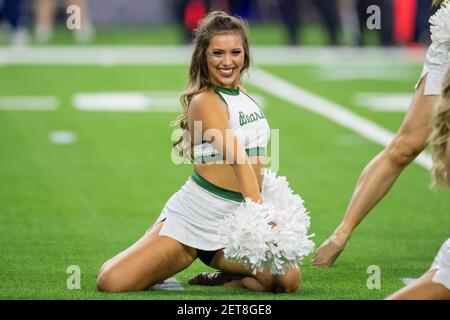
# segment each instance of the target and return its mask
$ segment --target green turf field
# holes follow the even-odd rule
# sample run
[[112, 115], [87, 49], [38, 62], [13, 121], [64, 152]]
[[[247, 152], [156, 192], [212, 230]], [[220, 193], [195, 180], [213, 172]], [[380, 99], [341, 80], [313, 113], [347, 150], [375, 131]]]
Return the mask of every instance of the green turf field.
[[[0, 263], [0, 299], [382, 299], [402, 286], [401, 278], [415, 278], [428, 269], [441, 244], [449, 236], [450, 214], [449, 191], [436, 192], [429, 189], [429, 172], [414, 163], [405, 171], [389, 194], [357, 229], [343, 254], [332, 269], [313, 269], [309, 267], [311, 256], [302, 263], [303, 282], [296, 294], [251, 293], [246, 290], [192, 286], [187, 285], [187, 279], [198, 272], [210, 270], [199, 261], [175, 277], [182, 283], [184, 291], [150, 290], [136, 293], [106, 294], [97, 291], [95, 285], [96, 274], [102, 263], [137, 240], [155, 220], [167, 200], [184, 182], [192, 171], [192, 166], [172, 164], [170, 156], [171, 147], [169, 122], [176, 117], [177, 112], [88, 112], [73, 108], [73, 97], [78, 92], [181, 91], [185, 84], [187, 66], [124, 65], [120, 66], [40, 65], [0, 65], [0, 96], [55, 96], [60, 100], [59, 109], [52, 111], [0, 110], [0, 241], [2, 245]], [[280, 129], [280, 174], [287, 176], [294, 190], [302, 195], [310, 212], [315, 244], [319, 245], [340, 221], [360, 172], [365, 165], [382, 147], [318, 115], [304, 110], [274, 96], [270, 92], [247, 84], [247, 90], [264, 98], [265, 112], [271, 127]], [[351, 97], [357, 92], [411, 92], [416, 78], [405, 80], [332, 80], [321, 77], [324, 68], [316, 65], [279, 66], [267, 65], [263, 69], [296, 85], [347, 107], [354, 112], [392, 131], [397, 129], [403, 117], [403, 112], [376, 112], [354, 104]], [[69, 290], [65, 284], [69, 275], [65, 271], [72, 264], [81, 268], [81, 290]], [[372, 264], [381, 268], [381, 289], [367, 289], [368, 269]], [[53, 131], [70, 131], [78, 137], [73, 144], [54, 144], [49, 137]], [[421, 72], [419, 63], [401, 67], [414, 74]]]

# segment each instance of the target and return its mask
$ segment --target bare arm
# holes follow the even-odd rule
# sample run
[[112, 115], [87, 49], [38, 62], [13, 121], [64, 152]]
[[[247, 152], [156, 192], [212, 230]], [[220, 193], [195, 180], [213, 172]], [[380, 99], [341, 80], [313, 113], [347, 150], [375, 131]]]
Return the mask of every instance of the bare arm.
[[255, 202], [261, 202], [261, 198], [257, 178], [250, 161], [245, 151], [232, 131], [229, 125], [227, 109], [226, 105], [212, 92], [203, 92], [194, 97], [190, 104], [188, 114], [189, 131], [192, 133], [199, 128], [194, 126], [194, 122], [201, 121], [201, 136], [198, 131], [195, 138], [202, 137], [201, 139], [211, 142], [216, 149], [221, 153], [226, 164], [230, 165], [233, 169], [240, 187], [242, 195], [246, 198], [250, 198]]

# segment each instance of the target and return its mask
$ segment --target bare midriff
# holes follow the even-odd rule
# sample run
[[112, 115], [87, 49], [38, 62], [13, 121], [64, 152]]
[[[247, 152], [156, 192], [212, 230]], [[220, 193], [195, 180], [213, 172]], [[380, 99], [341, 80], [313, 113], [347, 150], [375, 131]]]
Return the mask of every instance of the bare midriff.
[[[194, 167], [195, 171], [206, 180], [215, 185], [221, 188], [241, 193], [241, 190], [238, 181], [233, 168], [231, 165], [223, 163], [207, 163], [205, 164], [196, 164]], [[259, 189], [261, 189], [264, 176], [264, 157], [262, 156], [249, 157], [252, 164], [252, 166], [259, 184]]]

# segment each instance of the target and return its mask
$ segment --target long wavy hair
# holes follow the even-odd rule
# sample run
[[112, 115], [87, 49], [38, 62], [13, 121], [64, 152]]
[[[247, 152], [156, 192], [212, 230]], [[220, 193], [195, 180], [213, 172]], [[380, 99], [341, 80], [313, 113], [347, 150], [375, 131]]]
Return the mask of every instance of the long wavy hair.
[[446, 75], [443, 85], [442, 93], [432, 115], [432, 131], [430, 139], [433, 162], [432, 173], [432, 187], [441, 187], [445, 185], [448, 180], [448, 176], [450, 173], [446, 171], [445, 160], [446, 148], [450, 148], [447, 144], [450, 136], [450, 69]]
[[211, 80], [208, 71], [206, 52], [211, 39], [214, 35], [232, 32], [236, 33], [241, 37], [244, 51], [244, 64], [241, 73], [248, 69], [250, 65], [250, 56], [247, 33], [247, 24], [241, 18], [229, 15], [221, 11], [212, 11], [204, 17], [195, 31], [194, 43], [194, 51], [192, 55], [187, 85], [186, 89], [180, 98], [180, 100], [183, 110], [176, 120], [170, 124], [174, 127], [180, 127], [184, 133], [173, 145], [177, 154], [192, 161], [193, 157], [191, 150], [192, 145], [188, 140], [190, 141], [187, 129], [187, 117], [189, 105], [194, 96], [199, 93], [212, 87]]
[[445, 0], [433, 0], [432, 3], [433, 6], [439, 6], [443, 4]]

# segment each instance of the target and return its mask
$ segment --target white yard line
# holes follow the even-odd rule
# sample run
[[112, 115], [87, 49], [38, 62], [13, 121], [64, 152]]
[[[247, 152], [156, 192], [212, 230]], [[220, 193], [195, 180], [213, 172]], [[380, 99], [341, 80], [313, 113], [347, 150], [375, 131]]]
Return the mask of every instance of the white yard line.
[[402, 66], [402, 65], [395, 67], [391, 65], [387, 66], [378, 66], [343, 66], [339, 67], [323, 66], [317, 73], [317, 78], [324, 80], [338, 81], [343, 80], [372, 80], [395, 81], [409, 81], [419, 76], [419, 72], [414, 70], [409, 66]]
[[[260, 69], [256, 69], [251, 72], [247, 81], [260, 89], [268, 92], [272, 95], [287, 101], [298, 107], [305, 109], [318, 114], [342, 126], [351, 130], [376, 143], [387, 146], [393, 138], [394, 133], [369, 120], [362, 117], [350, 111], [343, 106], [321, 97], [305, 90], [297, 86], [266, 71]], [[426, 169], [430, 169], [432, 165], [431, 157], [428, 152], [424, 152], [416, 158], [415, 162]]]
[[[185, 65], [189, 63], [192, 47], [188, 46], [166, 46], [162, 47], [150, 46], [93, 46], [87, 47], [65, 46], [47, 46], [49, 47], [0, 48], [0, 65], [19, 64], [44, 64], [77, 65], [81, 64], [111, 66], [118, 65]], [[395, 48], [391, 49], [375, 48], [337, 48], [273, 47], [253, 47], [252, 53], [257, 64], [288, 65], [315, 64], [320, 65], [345, 66], [395, 66], [409, 64], [417, 64], [422, 62], [425, 54], [425, 49]], [[318, 114], [361, 135], [374, 142], [386, 146], [391, 140], [394, 134], [371, 121], [355, 114], [344, 107], [307, 91], [286, 81], [260, 69], [251, 71], [250, 83], [265, 91], [270, 88], [269, 93], [292, 103], [292, 104]], [[429, 154], [424, 152], [415, 161], [424, 168], [431, 169], [432, 162]]]
[[398, 92], [359, 92], [354, 94], [352, 98], [353, 105], [368, 108], [373, 111], [380, 112], [406, 112], [410, 105], [412, 98], [412, 93]]
[[0, 96], [0, 110], [21, 110], [44, 111], [54, 111], [58, 109], [59, 105], [59, 101], [58, 97], [52, 96]]
[[[73, 95], [72, 103], [75, 108], [83, 111], [104, 112], [180, 112], [182, 109], [179, 100], [182, 92], [172, 91], [155, 91], [137, 92], [126, 91], [122, 92], [118, 91], [112, 92], [99, 92], [77, 93]], [[264, 108], [265, 101], [262, 96], [257, 95], [252, 96], [258, 103], [261, 108]]]
[[52, 131], [50, 134], [50, 141], [55, 144], [73, 144], [77, 139], [77, 135], [74, 133], [70, 131]]
[[[88, 46], [84, 47], [72, 46], [39, 46], [35, 47], [6, 47], [0, 48], [0, 65], [18, 64], [45, 65], [50, 64], [79, 65], [79, 64], [108, 66], [121, 65], [185, 65], [189, 63], [192, 52], [192, 46]], [[425, 49], [397, 48], [356, 48], [346, 47], [328, 48], [312, 47], [254, 46], [251, 53], [258, 64], [289, 65], [313, 64], [335, 66], [395, 66], [408, 64], [421, 63], [425, 55]]]
[[75, 94], [72, 102], [75, 108], [85, 111], [123, 112], [147, 112], [156, 111], [175, 112], [180, 110], [178, 99], [181, 93], [168, 91], [167, 93], [157, 92], [101, 92], [79, 93]]

